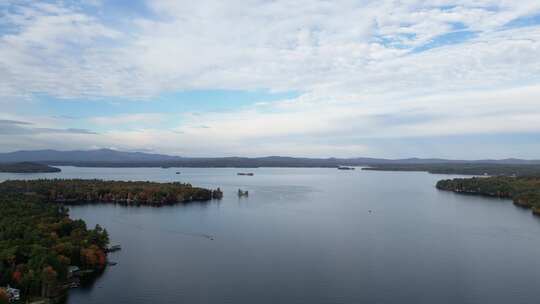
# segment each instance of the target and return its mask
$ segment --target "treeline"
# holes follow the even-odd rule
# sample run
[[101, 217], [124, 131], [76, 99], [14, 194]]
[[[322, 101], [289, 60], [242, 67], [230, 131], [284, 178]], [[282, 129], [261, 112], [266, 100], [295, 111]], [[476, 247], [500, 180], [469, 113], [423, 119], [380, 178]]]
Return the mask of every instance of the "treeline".
[[[78, 204], [100, 202], [160, 206], [166, 204], [194, 201], [202, 201], [222, 197], [221, 189], [211, 190], [194, 187], [190, 184], [174, 183], [136, 182], [72, 179], [57, 179], [51, 180], [41, 179], [39, 180], [13, 180], [0, 183], [0, 286], [8, 285], [20, 289], [23, 296], [55, 297], [62, 294], [62, 291], [69, 287], [70, 271], [77, 268], [85, 272], [95, 272], [103, 269], [107, 262], [107, 248], [109, 241], [108, 232], [98, 225], [93, 229], [88, 229], [84, 221], [69, 219], [68, 209], [63, 204]], [[0, 303], [5, 295], [0, 294]]]
[[21, 162], [17, 163], [0, 163], [0, 172], [15, 173], [50, 173], [61, 172], [61, 169], [47, 165], [38, 163], [26, 162]]
[[67, 208], [56, 204], [45, 204], [36, 198], [30, 199], [21, 195], [12, 195], [1, 192], [0, 199], [0, 286], [8, 285], [20, 289], [23, 296], [32, 296], [53, 297], [59, 295], [66, 287], [67, 280], [69, 275], [68, 270], [70, 266], [76, 266], [83, 270], [100, 271], [106, 264], [106, 250], [109, 240], [107, 231], [98, 226], [93, 229], [88, 229], [84, 221], [69, 219]]
[[514, 204], [527, 208], [531, 208], [534, 215], [540, 215], [540, 177], [500, 177], [488, 177], [484, 178], [480, 177], [449, 179], [439, 181], [436, 186], [439, 189], [461, 193], [482, 195], [487, 196], [513, 199]]
[[385, 164], [373, 165], [369, 167], [363, 168], [363, 170], [385, 171], [423, 171], [435, 174], [477, 175], [502, 176], [540, 176], [540, 165], [522, 164], [497, 164], [451, 163], [441, 163], [437, 164]]
[[171, 183], [165, 183], [130, 181], [116, 181], [69, 179], [41, 179], [37, 180], [11, 180], [0, 183], [0, 191], [6, 193], [23, 193], [29, 196], [35, 196], [47, 202], [67, 204], [98, 203], [114, 203], [130, 205], [143, 205], [158, 206], [195, 201], [205, 201], [213, 199], [220, 199], [223, 195], [220, 189], [212, 190], [195, 187], [191, 185], [177, 182]]

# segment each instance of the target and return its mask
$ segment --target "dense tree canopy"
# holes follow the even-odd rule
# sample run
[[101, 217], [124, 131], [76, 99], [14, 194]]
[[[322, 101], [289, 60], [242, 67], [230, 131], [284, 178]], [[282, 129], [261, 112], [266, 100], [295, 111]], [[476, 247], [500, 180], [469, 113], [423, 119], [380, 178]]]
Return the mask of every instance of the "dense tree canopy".
[[70, 204], [88, 203], [93, 202], [159, 206], [163, 205], [194, 201], [205, 201], [214, 198], [218, 199], [222, 197], [221, 189], [211, 190], [195, 187], [189, 184], [185, 184], [177, 182], [169, 183], [125, 181], [86, 180], [80, 179], [40, 179], [38, 180], [13, 180], [0, 183], [0, 191], [6, 193], [24, 193], [28, 196], [36, 196], [48, 202]]
[[51, 173], [63, 171], [58, 168], [47, 165], [37, 163], [27, 162], [21, 162], [19, 163], [0, 163], [0, 172], [23, 173]]
[[28, 180], [6, 181], [0, 184], [0, 286], [10, 285], [20, 289], [23, 295], [38, 295], [46, 297], [55, 296], [67, 285], [69, 266], [76, 266], [84, 270], [99, 270], [105, 267], [107, 260], [106, 253], [109, 240], [107, 231], [98, 225], [93, 229], [88, 229], [84, 221], [70, 219], [65, 204], [102, 203], [138, 204], [156, 206], [175, 203], [208, 200], [214, 198], [221, 198], [222, 194], [221, 190], [211, 190], [193, 187], [189, 184], [173, 183], [131, 182], [75, 179], [71, 180], [58, 179], [50, 180]]
[[362, 169], [362, 170], [385, 171], [423, 171], [435, 174], [449, 174], [472, 175], [505, 176], [540, 176], [540, 165], [536, 164], [511, 164], [467, 163], [432, 163], [430, 164], [377, 164]]
[[23, 294], [32, 295], [51, 296], [58, 292], [67, 278], [69, 265], [75, 265], [83, 269], [100, 270], [106, 265], [106, 247], [109, 241], [107, 231], [98, 226], [93, 229], [88, 229], [84, 221], [69, 219], [67, 208], [57, 204], [46, 204], [36, 198], [32, 198], [16, 195], [1, 193], [0, 198], [0, 285], [4, 286], [8, 284], [21, 289]]
[[462, 178], [442, 180], [437, 183], [437, 189], [446, 190], [461, 193], [475, 194], [495, 197], [508, 198], [512, 198], [515, 204], [521, 206], [528, 208], [532, 208], [534, 214], [540, 215], [540, 177], [491, 177], [481, 178], [477, 177], [469, 178]]
[[17, 163], [0, 163], [0, 172], [21, 173], [49, 173], [60, 172], [61, 169], [44, 164], [28, 162], [19, 162]]

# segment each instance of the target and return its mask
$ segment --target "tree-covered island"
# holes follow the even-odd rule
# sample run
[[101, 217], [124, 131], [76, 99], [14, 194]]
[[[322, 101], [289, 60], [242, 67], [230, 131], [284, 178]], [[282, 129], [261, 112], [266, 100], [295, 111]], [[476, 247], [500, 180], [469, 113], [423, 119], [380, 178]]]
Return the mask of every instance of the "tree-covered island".
[[[0, 287], [8, 286], [19, 289], [23, 300], [35, 297], [52, 298], [61, 297], [69, 287], [75, 283], [73, 273], [98, 273], [106, 267], [109, 238], [107, 231], [99, 226], [89, 230], [84, 221], [70, 219], [66, 204], [105, 203], [158, 206], [169, 204], [218, 199], [222, 197], [221, 189], [211, 190], [194, 187], [189, 184], [175, 183], [131, 182], [72, 179], [58, 179], [50, 180], [11, 180], [0, 183]], [[0, 288], [0, 304], [7, 296], [5, 290]]]
[[54, 173], [61, 172], [61, 169], [44, 164], [29, 162], [19, 162], [17, 163], [0, 163], [0, 172], [11, 173]]
[[486, 196], [512, 199], [515, 205], [532, 209], [533, 214], [540, 216], [540, 177], [535, 177], [531, 176], [525, 177], [514, 177], [499, 176], [495, 177], [483, 177], [461, 178], [442, 180], [436, 184], [437, 189], [452, 191], [458, 193], [481, 195]]

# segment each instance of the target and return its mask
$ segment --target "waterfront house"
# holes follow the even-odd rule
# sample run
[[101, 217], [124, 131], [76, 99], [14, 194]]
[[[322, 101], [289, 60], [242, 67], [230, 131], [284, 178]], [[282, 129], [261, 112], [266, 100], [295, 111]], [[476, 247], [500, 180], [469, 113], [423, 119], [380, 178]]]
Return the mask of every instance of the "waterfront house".
[[80, 268], [76, 266], [69, 266], [68, 269], [68, 275], [67, 273], [68, 278], [70, 278], [76, 275], [80, 272]]

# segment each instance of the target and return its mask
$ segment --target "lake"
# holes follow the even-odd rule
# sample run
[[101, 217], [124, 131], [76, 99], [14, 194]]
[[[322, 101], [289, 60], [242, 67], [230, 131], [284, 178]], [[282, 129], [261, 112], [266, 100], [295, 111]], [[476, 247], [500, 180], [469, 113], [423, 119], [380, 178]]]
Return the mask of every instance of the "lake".
[[[248, 304], [255, 303], [416, 303], [537, 303], [540, 296], [540, 221], [527, 210], [515, 207], [509, 200], [493, 199], [438, 191], [434, 186], [437, 180], [454, 176], [412, 172], [344, 171], [328, 168], [260, 168], [254, 169], [162, 168], [84, 168], [62, 167], [63, 172], [55, 174], [0, 174], [0, 179], [52, 177], [122, 180], [179, 181], [202, 187], [223, 189], [224, 197], [221, 201], [162, 207], [126, 207], [111, 205], [94, 205], [71, 207], [71, 217], [84, 219], [89, 225], [99, 224], [108, 230], [112, 244], [121, 244], [123, 250], [110, 255], [110, 260], [119, 264], [109, 268], [92, 285], [70, 291], [66, 304], [215, 303]], [[249, 197], [237, 198], [238, 188], [249, 191]], [[235, 175], [246, 171], [256, 173], [252, 177]]]

